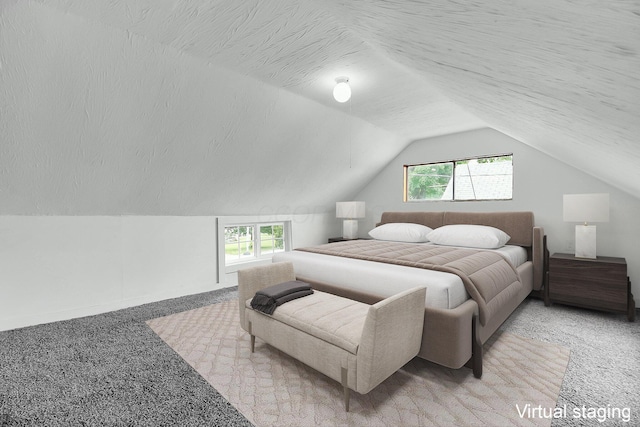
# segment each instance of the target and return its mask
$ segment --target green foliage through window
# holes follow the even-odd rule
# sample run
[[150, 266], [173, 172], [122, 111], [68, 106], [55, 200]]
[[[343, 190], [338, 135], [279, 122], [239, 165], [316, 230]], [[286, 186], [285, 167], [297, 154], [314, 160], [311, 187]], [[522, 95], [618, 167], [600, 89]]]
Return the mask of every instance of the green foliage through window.
[[408, 166], [406, 172], [408, 183], [408, 200], [441, 200], [443, 195], [453, 176], [453, 162], [448, 163], [428, 164], [424, 165]]
[[228, 264], [254, 259], [280, 252], [285, 251], [284, 234], [284, 223], [276, 223], [274, 224], [264, 224], [234, 225], [225, 227], [225, 263]]

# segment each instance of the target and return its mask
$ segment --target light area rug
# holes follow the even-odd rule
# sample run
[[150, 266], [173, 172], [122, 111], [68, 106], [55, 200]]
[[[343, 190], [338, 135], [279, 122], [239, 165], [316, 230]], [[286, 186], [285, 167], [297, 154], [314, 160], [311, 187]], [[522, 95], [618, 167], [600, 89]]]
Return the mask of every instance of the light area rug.
[[484, 347], [484, 370], [482, 379], [474, 378], [469, 368], [453, 370], [416, 358], [367, 394], [351, 393], [350, 412], [344, 412], [342, 385], [257, 339], [255, 353], [250, 352], [249, 335], [239, 326], [237, 301], [228, 301], [148, 321], [149, 327], [248, 419], [256, 426], [452, 426], [500, 426], [504, 425], [547, 426], [552, 422], [540, 409], [529, 411], [525, 408], [541, 408], [551, 412], [555, 406], [569, 358], [569, 350], [560, 346], [529, 339], [507, 333], [496, 334]]

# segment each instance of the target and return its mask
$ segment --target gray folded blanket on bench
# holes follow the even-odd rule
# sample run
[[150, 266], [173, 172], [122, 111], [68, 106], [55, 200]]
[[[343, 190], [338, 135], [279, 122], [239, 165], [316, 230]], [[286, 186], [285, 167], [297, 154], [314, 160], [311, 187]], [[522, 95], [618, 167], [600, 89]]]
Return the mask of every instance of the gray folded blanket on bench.
[[313, 290], [309, 284], [298, 280], [294, 280], [270, 286], [258, 291], [252, 299], [250, 304], [253, 309], [267, 314], [271, 314], [275, 311], [276, 307], [294, 299], [313, 294]]

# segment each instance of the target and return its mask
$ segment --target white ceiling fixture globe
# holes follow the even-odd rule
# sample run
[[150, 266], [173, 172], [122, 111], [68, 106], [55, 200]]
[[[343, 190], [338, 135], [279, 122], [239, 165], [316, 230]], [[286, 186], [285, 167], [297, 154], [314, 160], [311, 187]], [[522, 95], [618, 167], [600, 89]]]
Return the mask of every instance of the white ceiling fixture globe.
[[334, 98], [337, 102], [343, 103], [349, 100], [351, 96], [351, 90], [348, 81], [345, 77], [341, 79], [336, 79], [337, 83], [333, 90], [333, 94]]

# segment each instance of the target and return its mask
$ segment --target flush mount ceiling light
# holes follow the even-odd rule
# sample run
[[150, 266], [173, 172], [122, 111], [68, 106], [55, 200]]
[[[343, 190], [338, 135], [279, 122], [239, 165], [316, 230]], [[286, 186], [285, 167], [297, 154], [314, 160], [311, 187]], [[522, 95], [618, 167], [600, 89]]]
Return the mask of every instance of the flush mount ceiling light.
[[351, 96], [351, 90], [349, 85], [349, 81], [348, 77], [337, 77], [336, 80], [336, 85], [333, 90], [333, 94], [334, 98], [337, 102], [343, 103], [349, 100]]

